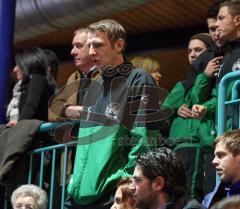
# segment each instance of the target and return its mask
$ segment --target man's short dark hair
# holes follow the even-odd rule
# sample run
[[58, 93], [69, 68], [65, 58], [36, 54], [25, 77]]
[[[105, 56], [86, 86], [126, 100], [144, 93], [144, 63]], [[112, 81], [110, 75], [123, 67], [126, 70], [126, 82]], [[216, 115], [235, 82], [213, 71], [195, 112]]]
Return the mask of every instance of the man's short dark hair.
[[226, 0], [215, 0], [210, 6], [207, 13], [207, 19], [209, 18], [216, 19], [219, 11], [219, 8], [222, 3], [228, 1]]
[[182, 162], [180, 158], [176, 157], [175, 153], [170, 150], [171, 149], [164, 147], [162, 147], [139, 155], [136, 161], [137, 165], [140, 166], [142, 172], [144, 176], [148, 178], [150, 180], [154, 180], [157, 176], [161, 176], [165, 179], [165, 184], [163, 190], [164, 191], [171, 196], [173, 196], [173, 199], [176, 199], [186, 193], [187, 188], [187, 184], [185, 170]]

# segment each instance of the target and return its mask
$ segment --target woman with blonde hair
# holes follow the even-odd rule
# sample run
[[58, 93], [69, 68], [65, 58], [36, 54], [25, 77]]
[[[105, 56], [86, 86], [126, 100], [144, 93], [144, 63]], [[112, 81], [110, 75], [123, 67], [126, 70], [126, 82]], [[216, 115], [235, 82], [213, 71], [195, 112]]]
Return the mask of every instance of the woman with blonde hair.
[[159, 61], [150, 57], [137, 56], [132, 59], [131, 62], [135, 67], [142, 68], [149, 72], [152, 76], [156, 82], [159, 87], [159, 82], [162, 75], [159, 73], [160, 65]]

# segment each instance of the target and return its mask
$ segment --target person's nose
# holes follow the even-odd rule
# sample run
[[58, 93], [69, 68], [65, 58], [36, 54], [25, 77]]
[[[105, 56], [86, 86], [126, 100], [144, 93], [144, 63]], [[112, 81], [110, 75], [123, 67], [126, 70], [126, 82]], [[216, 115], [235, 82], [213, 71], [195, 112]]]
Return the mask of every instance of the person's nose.
[[96, 55], [96, 52], [93, 46], [91, 45], [90, 44], [89, 51], [89, 55], [93, 56]]
[[189, 55], [189, 62], [192, 63], [196, 58], [196, 54], [194, 50], [192, 50]]
[[136, 189], [134, 182], [133, 184], [132, 182], [129, 186], [129, 189], [133, 192], [131, 193], [135, 193]]
[[70, 53], [73, 57], [76, 53], [75, 47], [73, 47]]
[[215, 156], [212, 162], [213, 166], [216, 167], [217, 167], [217, 166], [219, 163], [217, 157]]
[[17, 65], [16, 65], [13, 70], [13, 72], [17, 72]]

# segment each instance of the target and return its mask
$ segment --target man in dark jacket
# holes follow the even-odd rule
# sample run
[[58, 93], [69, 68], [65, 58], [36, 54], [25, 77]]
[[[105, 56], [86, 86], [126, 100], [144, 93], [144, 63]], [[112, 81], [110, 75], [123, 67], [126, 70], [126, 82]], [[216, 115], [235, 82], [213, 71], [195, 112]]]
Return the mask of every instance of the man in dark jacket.
[[161, 208], [172, 209], [203, 208], [200, 203], [193, 199], [191, 200], [187, 194], [187, 184], [185, 170], [182, 161], [168, 148], [163, 147], [143, 154], [139, 155], [136, 161], [136, 165], [133, 176], [133, 184], [132, 186], [134, 198], [136, 202], [136, 208], [145, 209], [157, 209]]
[[110, 208], [112, 204], [111, 197], [116, 188], [116, 184], [122, 177], [131, 175], [134, 168], [134, 162], [138, 153], [145, 151], [156, 145], [156, 140], [158, 136], [158, 120], [160, 120], [158, 98], [158, 90], [155, 82], [149, 73], [142, 69], [135, 68], [125, 60], [123, 55], [126, 45], [126, 34], [124, 28], [117, 22], [113, 20], [102, 20], [88, 26], [89, 33], [87, 42], [92, 60], [100, 75], [96, 80], [92, 81], [86, 94], [83, 104], [83, 110], [80, 115], [80, 125], [76, 155], [73, 174], [70, 180], [68, 188], [68, 192], [72, 198], [65, 204], [65, 208], [78, 209], [89, 208], [94, 209], [98, 209]]

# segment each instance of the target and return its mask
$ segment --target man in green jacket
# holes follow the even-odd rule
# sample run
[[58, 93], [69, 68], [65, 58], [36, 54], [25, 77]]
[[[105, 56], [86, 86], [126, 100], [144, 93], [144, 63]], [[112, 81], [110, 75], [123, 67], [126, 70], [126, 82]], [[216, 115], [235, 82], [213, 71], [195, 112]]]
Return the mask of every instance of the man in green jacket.
[[83, 103], [83, 110], [80, 115], [80, 125], [77, 149], [73, 174], [68, 187], [68, 192], [71, 196], [70, 200], [66, 202], [65, 208], [100, 208], [98, 209], [110, 208], [112, 204], [112, 196], [116, 188], [116, 184], [122, 177], [132, 175], [136, 157], [138, 153], [149, 150], [156, 145], [156, 140], [159, 134], [158, 127], [158, 123], [160, 115], [158, 111], [160, 108], [158, 104], [158, 90], [154, 80], [149, 73], [142, 69], [135, 68], [125, 60], [123, 55], [126, 45], [126, 36], [124, 28], [117, 22], [113, 20], [102, 20], [88, 26], [88, 41], [89, 53], [91, 56], [95, 67], [97, 68], [100, 75], [96, 80], [91, 82]]

